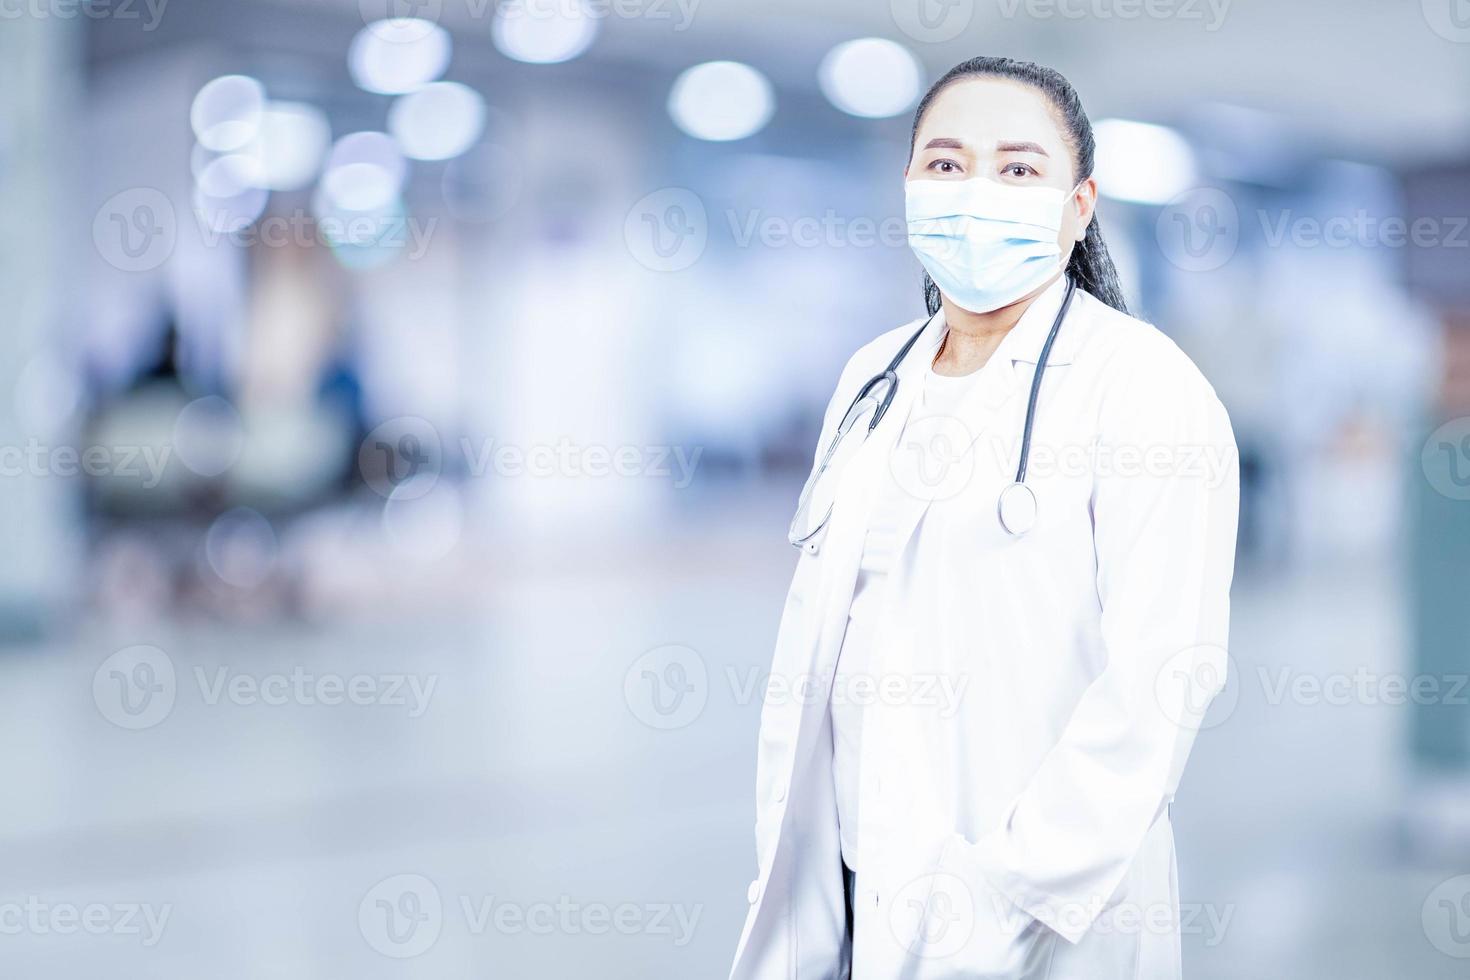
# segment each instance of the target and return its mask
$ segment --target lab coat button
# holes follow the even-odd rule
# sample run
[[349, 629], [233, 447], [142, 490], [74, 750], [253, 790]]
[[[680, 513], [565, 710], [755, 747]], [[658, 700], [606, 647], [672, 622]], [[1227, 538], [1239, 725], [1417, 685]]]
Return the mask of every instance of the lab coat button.
[[747, 892], [747, 899], [750, 904], [755, 904], [760, 895], [760, 884], [759, 880], [755, 880], [750, 883]]
[[782, 803], [786, 798], [786, 789], [783, 787], [777, 790], [774, 798], [776, 803]]

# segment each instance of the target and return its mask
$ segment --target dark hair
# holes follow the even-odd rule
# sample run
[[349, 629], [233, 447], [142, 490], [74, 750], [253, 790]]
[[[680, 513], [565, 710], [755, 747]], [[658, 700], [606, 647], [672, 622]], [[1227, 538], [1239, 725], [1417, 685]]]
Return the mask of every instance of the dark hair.
[[[958, 64], [935, 82], [920, 102], [914, 116], [910, 152], [912, 157], [921, 120], [933, 102], [951, 83], [973, 77], [995, 77], [1013, 80], [1032, 86], [1046, 96], [1059, 116], [1073, 153], [1076, 178], [1080, 181], [1094, 173], [1095, 139], [1091, 124], [1074, 89], [1064, 76], [1052, 69], [1032, 63], [999, 57], [977, 57]], [[1078, 285], [1106, 304], [1122, 312], [1127, 312], [1116, 270], [1103, 240], [1095, 212], [1082, 240], [1072, 250], [1067, 273]], [[940, 309], [940, 291], [926, 272], [924, 279], [925, 303], [931, 317]]]

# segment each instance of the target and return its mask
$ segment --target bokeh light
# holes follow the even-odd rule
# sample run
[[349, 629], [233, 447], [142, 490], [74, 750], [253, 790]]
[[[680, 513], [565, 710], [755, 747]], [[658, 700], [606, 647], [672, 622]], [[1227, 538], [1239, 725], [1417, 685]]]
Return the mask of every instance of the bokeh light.
[[597, 34], [599, 23], [591, 14], [583, 0], [508, 0], [498, 6], [492, 28], [492, 37], [497, 48], [508, 57], [523, 62], [548, 64], [568, 61], [584, 53], [591, 45]]
[[335, 207], [357, 212], [372, 212], [388, 207], [398, 196], [407, 175], [407, 164], [396, 142], [384, 132], [362, 131], [344, 136], [335, 143], [330, 153], [322, 181], [322, 189]]
[[213, 521], [205, 535], [204, 556], [207, 566], [220, 581], [240, 589], [254, 589], [264, 583], [275, 567], [279, 548], [276, 535], [269, 521], [257, 511], [244, 507], [237, 507], [222, 514]]
[[1196, 185], [1196, 168], [1194, 154], [1183, 136], [1168, 127], [1121, 119], [1104, 119], [1095, 124], [1096, 150], [1095, 176], [1102, 194], [1118, 200], [1149, 204], [1165, 203]]
[[455, 157], [464, 152], [478, 140], [483, 130], [486, 112], [484, 101], [479, 94], [467, 86], [454, 82], [438, 82], [403, 96], [394, 102], [388, 114], [388, 129], [404, 153], [409, 157], [422, 160], [443, 160]]
[[332, 249], [334, 257], [345, 267], [355, 270], [362, 270], [380, 267], [394, 260], [406, 250], [412, 242], [414, 229], [409, 226], [406, 212], [400, 199], [395, 197], [376, 207], [368, 209], [354, 209], [346, 207], [332, 199], [323, 185], [313, 196], [311, 206], [321, 237]]
[[922, 83], [922, 70], [916, 58], [904, 46], [889, 40], [878, 38], [864, 38], [839, 44], [829, 52], [820, 65], [818, 76], [822, 91], [836, 107], [851, 115], [870, 118], [890, 117], [905, 111], [918, 100]]
[[242, 75], [228, 75], [214, 79], [202, 87], [193, 100], [190, 113], [190, 121], [197, 141], [207, 149], [217, 152], [229, 152], [243, 147], [255, 137], [266, 102], [264, 86], [256, 79]]
[[261, 186], [274, 190], [293, 190], [308, 186], [317, 175], [330, 142], [330, 125], [325, 114], [314, 106], [296, 102], [269, 102], [262, 114], [256, 135], [242, 151], [256, 162]]
[[195, 183], [193, 204], [201, 223], [215, 234], [233, 234], [250, 225], [260, 217], [267, 205], [269, 194], [263, 187], [264, 181], [259, 163], [245, 154], [235, 153], [214, 158], [203, 167]]
[[771, 85], [764, 75], [748, 65], [731, 61], [717, 61], [697, 65], [683, 72], [674, 83], [668, 102], [668, 110], [678, 126], [691, 136], [710, 141], [729, 141], [745, 138], [761, 130], [774, 113], [774, 95]]
[[445, 30], [432, 22], [410, 18], [394, 18], [373, 22], [358, 32], [351, 44], [348, 56], [349, 69], [355, 82], [366, 91], [383, 94], [400, 94], [410, 92], [440, 77], [449, 65], [452, 49], [450, 37]]

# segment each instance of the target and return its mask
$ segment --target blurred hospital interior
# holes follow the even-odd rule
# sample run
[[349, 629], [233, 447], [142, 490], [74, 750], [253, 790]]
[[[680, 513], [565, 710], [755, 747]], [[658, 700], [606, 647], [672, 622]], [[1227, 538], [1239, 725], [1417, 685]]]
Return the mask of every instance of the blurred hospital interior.
[[905, 242], [902, 181], [917, 98], [950, 66], [978, 53], [1055, 66], [1075, 84], [1097, 129], [1101, 222], [1133, 310], [1178, 341], [1228, 406], [1242, 458], [1242, 506], [1227, 690], [1215, 704], [1175, 805], [1187, 975], [1197, 979], [1452, 980], [1470, 972], [1470, 12], [1463, 1], [1049, 0], [0, 0], [0, 688], [7, 692], [0, 837], [0, 975], [18, 978], [702, 978], [726, 976], [747, 905], [759, 692], [795, 557], [784, 536], [834, 382], [853, 349], [924, 312], [920, 268]]

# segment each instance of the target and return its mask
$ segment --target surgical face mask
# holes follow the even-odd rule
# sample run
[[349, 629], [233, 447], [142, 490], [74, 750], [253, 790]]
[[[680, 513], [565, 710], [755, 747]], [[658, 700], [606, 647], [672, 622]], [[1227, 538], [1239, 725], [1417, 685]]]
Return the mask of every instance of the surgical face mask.
[[985, 313], [1010, 305], [1043, 285], [1059, 271], [1062, 253], [1058, 240], [1068, 195], [1052, 187], [1014, 187], [983, 178], [961, 180], [913, 180], [906, 182], [906, 210], [909, 244], [944, 296], [970, 312]]

